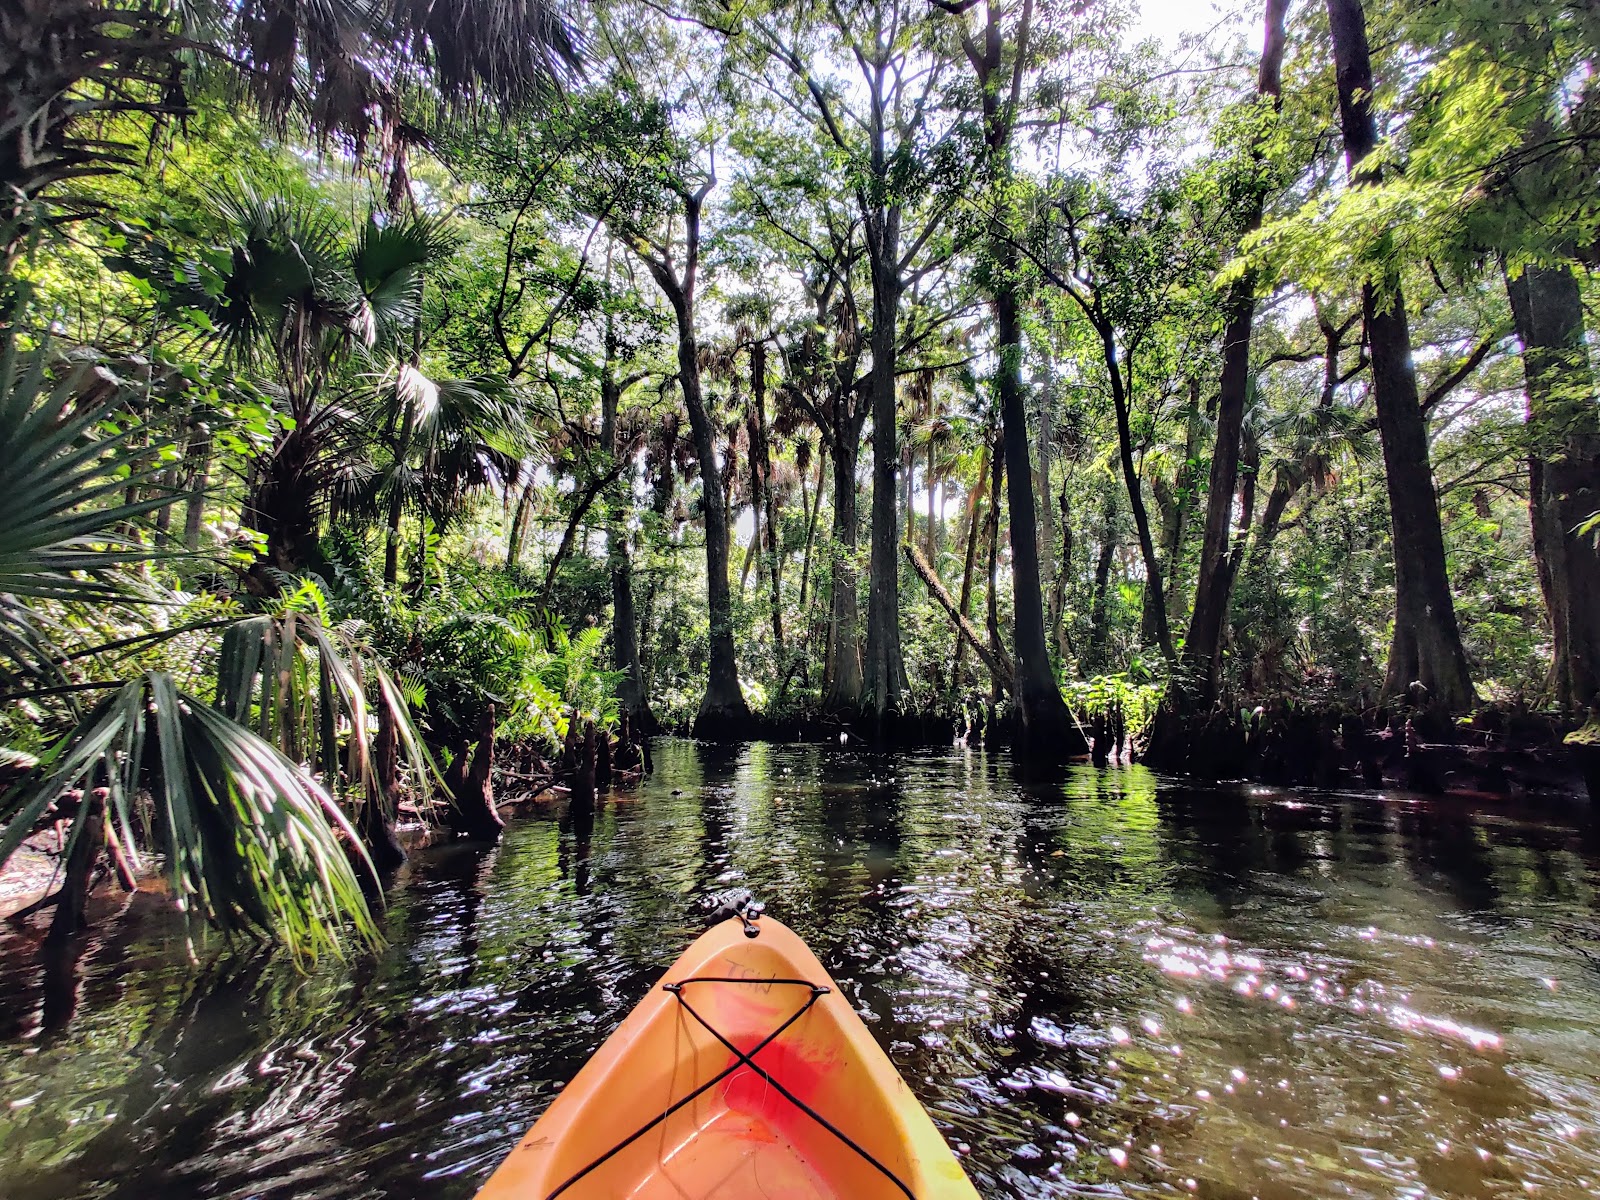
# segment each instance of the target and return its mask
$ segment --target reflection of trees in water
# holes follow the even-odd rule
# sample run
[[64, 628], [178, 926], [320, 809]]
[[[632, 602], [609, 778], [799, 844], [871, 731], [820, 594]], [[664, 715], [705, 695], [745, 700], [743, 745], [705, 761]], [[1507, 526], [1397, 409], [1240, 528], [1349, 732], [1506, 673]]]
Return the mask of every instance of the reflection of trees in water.
[[[5, 1196], [186, 1192], [467, 1194], [696, 931], [694, 896], [731, 880], [750, 886], [808, 940], [943, 1128], [971, 1146], [980, 1189], [1021, 1192], [1054, 1161], [1079, 1185], [1096, 1181], [1106, 1145], [1160, 1140], [1172, 1159], [1239, 1160], [1208, 1179], [1219, 1190], [1261, 1182], [1260, 1162], [1287, 1151], [1339, 1156], [1316, 1142], [1343, 1120], [1365, 1119], [1407, 1154], [1431, 1119], [1466, 1128], [1455, 1109], [1378, 1109], [1376, 1093], [1421, 1095], [1416, 1076], [1433, 1076], [1438, 1043], [1396, 1029], [1378, 1010], [1285, 1011], [1223, 985], [1175, 984], [1143, 959], [1151, 929], [1186, 930], [1199, 945], [1220, 931], [1282, 965], [1323, 955], [1339, 969], [1416, 985], [1416, 1005], [1456, 1012], [1449, 985], [1478, 998], [1492, 993], [1469, 955], [1396, 943], [1346, 945], [1373, 912], [1424, 931], [1461, 908], [1592, 913], [1588, 858], [1578, 832], [1500, 813], [1322, 794], [1187, 788], [1140, 771], [1073, 767], [1018, 783], [1002, 758], [971, 751], [884, 758], [809, 747], [752, 746], [730, 753], [664, 741], [656, 774], [635, 796], [515, 821], [497, 851], [457, 843], [418, 852], [389, 893], [390, 948], [376, 959], [318, 969], [308, 980], [261, 958], [201, 980], [173, 964], [149, 924], [112, 925], [87, 968], [65, 1042], [26, 1060], [0, 1045], [0, 1083], [9, 1095], [49, 1091], [2, 1130], [0, 1164]], [[1232, 1064], [1275, 1061], [1307, 1084], [1290, 1133], [1248, 1106], [1194, 1120], [1186, 1096]], [[1524, 1127], [1550, 1105], [1498, 1070], [1451, 1092], [1478, 1119]], [[1140, 1033], [1140, 1015], [1171, 1017], [1178, 989], [1196, 995], [1180, 1061]], [[30, 1032], [41, 1008], [39, 980], [0, 974], [0, 987], [23, 1002]], [[1025, 1140], [1045, 1149], [1041, 1160], [1011, 1159]], [[1107, 1041], [1114, 1022], [1134, 1032], [1131, 1046]], [[150, 1165], [111, 1183], [113, 1163]], [[1511, 989], [1502, 1002], [1509, 1022], [1524, 998]]]

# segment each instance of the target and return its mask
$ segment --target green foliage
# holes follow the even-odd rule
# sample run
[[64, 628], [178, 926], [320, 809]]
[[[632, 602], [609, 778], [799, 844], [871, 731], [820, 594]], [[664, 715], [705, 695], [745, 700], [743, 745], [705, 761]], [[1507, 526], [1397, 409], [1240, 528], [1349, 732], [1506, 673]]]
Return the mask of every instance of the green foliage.
[[[58, 796], [73, 788], [106, 787], [118, 837], [124, 847], [150, 846], [163, 857], [179, 909], [203, 918], [228, 935], [243, 933], [280, 938], [302, 961], [343, 951], [349, 935], [359, 944], [374, 946], [380, 938], [363, 896], [361, 877], [372, 871], [355, 833], [328, 794], [272, 745], [201, 700], [177, 690], [168, 676], [153, 673], [133, 679], [99, 704], [41, 760], [34, 772], [0, 798], [0, 863], [6, 860]], [[70, 835], [80, 837], [90, 805], [83, 804]]]
[[1166, 690], [1164, 683], [1152, 680], [1142, 671], [1125, 671], [1066, 683], [1063, 687], [1063, 694], [1077, 722], [1082, 726], [1093, 720], [1120, 714], [1129, 738], [1142, 738], [1154, 719]]

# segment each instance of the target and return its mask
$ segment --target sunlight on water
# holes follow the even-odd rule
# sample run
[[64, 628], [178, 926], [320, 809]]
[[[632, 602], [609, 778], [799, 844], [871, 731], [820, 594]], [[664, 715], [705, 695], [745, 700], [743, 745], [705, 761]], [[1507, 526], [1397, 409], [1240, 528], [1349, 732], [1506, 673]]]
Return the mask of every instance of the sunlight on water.
[[181, 930], [165, 910], [139, 902], [76, 960], [41, 969], [24, 934], [0, 934], [0, 1195], [10, 1200], [92, 1196], [467, 1197], [698, 928], [689, 901], [710, 888], [747, 884], [809, 942], [940, 1125], [985, 1196], [1436, 1197], [1589, 1197], [1600, 1193], [1600, 922], [1596, 912], [1597, 844], [1582, 812], [1527, 814], [1350, 795], [1191, 789], [1132, 768], [1017, 780], [1006, 762], [963, 750], [890, 759], [773, 745], [721, 751], [664, 743], [655, 779], [584, 820], [550, 811], [515, 820], [499, 847], [456, 845], [419, 853], [389, 894], [387, 950], [376, 959], [299, 976], [278, 960], [222, 957], [198, 973], [184, 964]]

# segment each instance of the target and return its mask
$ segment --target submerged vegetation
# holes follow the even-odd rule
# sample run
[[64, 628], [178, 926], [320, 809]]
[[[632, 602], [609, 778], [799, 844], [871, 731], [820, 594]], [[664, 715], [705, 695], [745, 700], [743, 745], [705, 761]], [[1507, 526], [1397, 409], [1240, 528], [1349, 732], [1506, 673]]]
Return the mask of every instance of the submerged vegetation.
[[0, 23], [0, 861], [53, 826], [62, 863], [52, 934], [71, 933], [102, 861], [128, 885], [150, 859], [184, 910], [230, 934], [279, 938], [304, 958], [375, 940], [374, 881], [405, 855], [397, 823], [495, 837], [498, 803], [560, 784], [582, 796], [640, 769], [634, 739], [668, 728], [728, 742], [757, 736], [1010, 741], [1024, 757], [1116, 756], [1217, 775], [1258, 769], [1319, 782], [1348, 770], [1437, 786], [1425, 745], [1538, 724], [1556, 744], [1600, 696], [1600, 409], [1594, 388], [1600, 25], [1589, 8], [1556, 0], [1245, 4], [1201, 35], [1158, 39], [1133, 5], [886, 0], [845, 3], [350, 3], [22, 0]]

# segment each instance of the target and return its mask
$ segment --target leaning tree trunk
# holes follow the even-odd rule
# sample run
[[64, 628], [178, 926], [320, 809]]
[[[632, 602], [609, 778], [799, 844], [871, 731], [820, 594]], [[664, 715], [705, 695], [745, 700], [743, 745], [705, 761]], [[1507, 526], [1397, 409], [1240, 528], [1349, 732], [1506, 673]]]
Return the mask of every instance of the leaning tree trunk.
[[[1193, 710], [1206, 711], [1216, 699], [1221, 677], [1220, 647], [1229, 609], [1234, 572], [1228, 566], [1243, 421], [1250, 376], [1250, 350], [1258, 282], [1255, 271], [1248, 270], [1230, 286], [1224, 304], [1223, 362], [1217, 404], [1215, 445], [1211, 466], [1198, 579], [1184, 656], [1189, 665], [1187, 694], [1179, 697]], [[1281, 67], [1285, 43], [1285, 18], [1289, 0], [1267, 0], [1266, 31], [1258, 78], [1258, 96], [1270, 100], [1275, 111], [1281, 107]], [[1261, 226], [1267, 195], [1264, 146], [1271, 130], [1263, 128], [1252, 145], [1252, 159], [1258, 181], [1247, 197], [1246, 229], [1253, 232]]]
[[[1145, 588], [1146, 606], [1162, 657], [1170, 664], [1174, 657], [1170, 631], [1167, 621], [1161, 568], [1156, 552], [1148, 513], [1143, 499], [1142, 486], [1134, 454], [1130, 415], [1130, 402], [1120, 363], [1123, 356], [1117, 350], [1113, 332], [1108, 325], [1101, 329], [1104, 358], [1111, 386], [1117, 427], [1119, 458], [1146, 574]], [[1130, 367], [1128, 378], [1133, 378]]]
[[1002, 423], [1013, 579], [1015, 686], [1022, 748], [1031, 755], [1076, 753], [1085, 748], [1053, 674], [1045, 632], [1036, 511], [1029, 448], [1030, 444], [1021, 376], [1021, 329], [1018, 300], [1014, 281], [1017, 255], [1008, 242], [996, 243], [1001, 259], [993, 301], [996, 323], [997, 387]]
[[1522, 343], [1526, 385], [1530, 483], [1529, 505], [1535, 555], [1553, 634], [1555, 695], [1559, 705], [1568, 712], [1584, 710], [1600, 691], [1600, 552], [1593, 534], [1578, 535], [1579, 526], [1600, 509], [1600, 408], [1596, 404], [1593, 377], [1587, 359], [1584, 312], [1577, 278], [1569, 267], [1529, 266], [1506, 282], [1517, 334]]
[[[1413, 681], [1421, 681], [1434, 704], [1451, 711], [1468, 710], [1476, 699], [1460, 638], [1448, 578], [1441, 522], [1433, 480], [1425, 419], [1419, 401], [1404, 299], [1396, 270], [1387, 267], [1379, 284], [1370, 279], [1362, 287], [1363, 312], [1369, 343], [1375, 401], [1390, 505], [1396, 582], [1396, 620], [1383, 691], [1389, 697], [1403, 694]], [[1373, 83], [1364, 13], [1360, 0], [1327, 0], [1336, 67], [1341, 122], [1350, 179], [1357, 186], [1381, 181], [1381, 170], [1366, 164], [1378, 141], [1372, 106]]]

